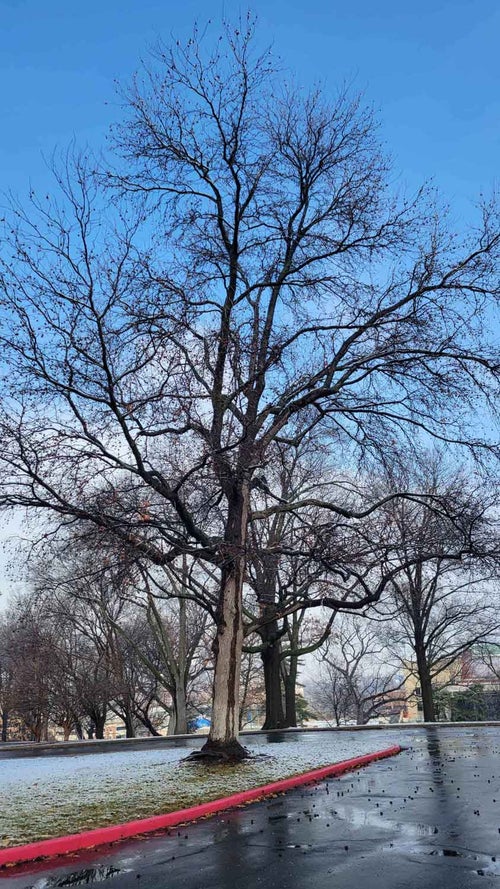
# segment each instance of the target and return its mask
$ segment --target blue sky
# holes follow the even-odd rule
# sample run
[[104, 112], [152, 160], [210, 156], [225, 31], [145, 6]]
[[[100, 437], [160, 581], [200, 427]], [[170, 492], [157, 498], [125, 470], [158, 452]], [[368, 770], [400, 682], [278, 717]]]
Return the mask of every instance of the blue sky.
[[[346, 0], [254, 0], [249, 7], [258, 15], [262, 39], [274, 41], [275, 50], [304, 85], [319, 78], [333, 91], [337, 83], [346, 78], [378, 108], [383, 136], [402, 181], [413, 186], [431, 177], [461, 214], [468, 215], [470, 203], [481, 189], [489, 191], [497, 175], [500, 135], [500, 95], [499, 72], [500, 4], [495, 0], [421, 0], [417, 2]], [[50, 155], [55, 146], [65, 147], [71, 139], [99, 147], [111, 122], [120, 116], [113, 80], [125, 82], [158, 36], [186, 36], [197, 18], [203, 24], [209, 17], [234, 16], [248, 7], [225, 0], [207, 4], [197, 0], [184, 0], [183, 4], [150, 0], [87, 0], [86, 4], [71, 0], [0, 0], [0, 97], [2, 128], [0, 143], [0, 191], [25, 192], [29, 179], [44, 188], [46, 175], [41, 153]]]

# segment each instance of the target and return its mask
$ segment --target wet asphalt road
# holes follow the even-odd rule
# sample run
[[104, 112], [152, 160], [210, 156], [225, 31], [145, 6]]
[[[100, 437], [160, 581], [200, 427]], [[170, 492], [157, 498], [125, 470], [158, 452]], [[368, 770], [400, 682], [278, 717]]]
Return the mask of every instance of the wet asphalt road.
[[328, 782], [302, 789], [157, 836], [137, 840], [51, 862], [0, 871], [0, 889], [48, 889], [54, 887], [103, 884], [103, 889], [127, 889], [132, 886], [144, 889], [300, 889], [357, 889], [365, 886], [369, 889], [467, 889], [471, 887], [500, 887], [500, 732], [499, 728], [461, 729], [429, 728], [403, 734], [401, 742], [410, 748], [396, 757]]

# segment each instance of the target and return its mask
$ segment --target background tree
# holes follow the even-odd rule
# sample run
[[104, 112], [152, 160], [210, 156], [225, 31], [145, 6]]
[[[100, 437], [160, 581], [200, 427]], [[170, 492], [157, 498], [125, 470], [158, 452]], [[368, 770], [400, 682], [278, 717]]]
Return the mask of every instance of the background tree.
[[9, 697], [10, 713], [17, 723], [17, 731], [22, 737], [29, 738], [38, 743], [49, 739], [49, 723], [52, 707], [52, 687], [57, 678], [57, 660], [55, 655], [54, 638], [41, 613], [34, 607], [32, 602], [19, 599], [13, 605], [4, 622], [2, 637], [4, 648], [3, 657], [8, 666], [10, 678]]
[[497, 720], [499, 713], [500, 697], [498, 691], [488, 692], [481, 683], [475, 683], [467, 688], [452, 692], [445, 688], [437, 690], [435, 694], [435, 706], [437, 718], [441, 720], [448, 720], [453, 722], [470, 721], [484, 721], [489, 718]]
[[10, 656], [9, 643], [9, 631], [8, 624], [4, 618], [0, 624], [0, 707], [1, 729], [1, 741], [5, 743], [8, 739], [9, 725], [9, 720], [14, 703], [13, 696], [14, 669], [12, 660]]
[[[188, 715], [193, 703], [192, 698], [199, 678], [206, 673], [212, 674], [213, 665], [210, 648], [211, 636], [209, 625], [210, 616], [207, 610], [199, 606], [200, 587], [207, 593], [206, 578], [202, 572], [194, 573], [193, 568], [184, 555], [178, 566], [174, 563], [161, 571], [142, 571], [142, 584], [134, 599], [136, 606], [143, 611], [152, 643], [152, 656], [146, 656], [142, 646], [137, 646], [137, 652], [146, 668], [167, 688], [172, 701], [169, 734], [185, 734], [188, 730]], [[154, 655], [156, 651], [156, 667]]]
[[[322, 577], [323, 571], [314, 558], [310, 558], [310, 542], [311, 528], [319, 518], [318, 510], [312, 508], [299, 514], [289, 511], [277, 512], [257, 523], [253, 523], [250, 530], [251, 540], [247, 579], [260, 610], [256, 614], [249, 599], [245, 603], [251, 629], [261, 639], [259, 648], [264, 676], [266, 711], [263, 730], [273, 729], [296, 725], [295, 696], [299, 656], [319, 647], [324, 637], [322, 627], [314, 642], [310, 631], [302, 649], [302, 630], [307, 607], [318, 594], [318, 578]], [[284, 503], [306, 497], [321, 486], [320, 450], [314, 440], [309, 439], [299, 447], [277, 445], [273, 450], [265, 475], [257, 475], [256, 482], [264, 507], [277, 502]], [[296, 609], [302, 601], [303, 610], [294, 610], [288, 617], [288, 607]], [[309, 621], [309, 631], [318, 623]]]
[[336, 616], [332, 633], [317, 657], [320, 671], [319, 677], [311, 683], [311, 698], [318, 711], [328, 720], [332, 719], [336, 725], [354, 722], [359, 725], [364, 725], [370, 720], [402, 708], [405, 698], [402, 688], [404, 681], [397, 666], [391, 666], [390, 653], [381, 640], [378, 625], [361, 617], [343, 614]]
[[245, 651], [242, 660], [241, 678], [239, 730], [249, 727], [265, 713], [266, 703], [265, 687], [263, 677], [262, 664], [258, 655], [252, 651]]
[[307, 618], [307, 608], [295, 611], [285, 619], [286, 634], [281, 654], [281, 673], [283, 682], [285, 710], [285, 721], [286, 727], [294, 727], [300, 724], [300, 720], [306, 718], [302, 699], [297, 694], [297, 682], [301, 663], [300, 659], [318, 650], [328, 641], [336, 613], [334, 610], [325, 622]]
[[468, 650], [490, 636], [498, 626], [498, 604], [496, 590], [498, 571], [498, 533], [495, 516], [488, 497], [465, 478], [463, 472], [447, 473], [441, 459], [430, 459], [412, 470], [421, 477], [415, 482], [421, 491], [427, 491], [448, 506], [448, 516], [414, 502], [392, 501], [386, 508], [391, 522], [396, 527], [400, 540], [399, 554], [404, 569], [392, 578], [387, 589], [391, 596], [382, 603], [381, 611], [388, 620], [386, 637], [393, 651], [399, 652], [406, 669], [412, 668], [418, 677], [424, 720], [433, 722], [436, 717], [432, 684]]
[[128, 736], [132, 736], [140, 723], [155, 735], [162, 720], [151, 715], [154, 710], [169, 714], [169, 734], [186, 734], [189, 697], [200, 674], [211, 669], [207, 623], [209, 615], [192, 600], [186, 558], [180, 560], [179, 572], [174, 565], [152, 571], [146, 570], [134, 552], [107, 545], [101, 536], [97, 541], [94, 534], [78, 533], [74, 532], [56, 544], [46, 541], [42, 559], [37, 547], [32, 570], [39, 596], [43, 597], [47, 611], [77, 627], [80, 634], [86, 634], [97, 645], [97, 661], [104, 661], [108, 679], [107, 706], [124, 721]]

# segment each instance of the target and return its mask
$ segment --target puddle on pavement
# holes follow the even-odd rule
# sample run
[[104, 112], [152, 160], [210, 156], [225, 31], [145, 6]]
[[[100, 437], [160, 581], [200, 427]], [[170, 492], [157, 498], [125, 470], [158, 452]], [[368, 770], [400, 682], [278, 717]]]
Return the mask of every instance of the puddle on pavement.
[[349, 823], [354, 827], [375, 827], [384, 829], [397, 831], [400, 836], [412, 838], [419, 838], [434, 835], [438, 832], [438, 828], [433, 824], [413, 822], [404, 822], [389, 818], [381, 814], [380, 809], [375, 812], [366, 811], [360, 808], [352, 808], [336, 803], [335, 809], [331, 813], [332, 817], [336, 817]]

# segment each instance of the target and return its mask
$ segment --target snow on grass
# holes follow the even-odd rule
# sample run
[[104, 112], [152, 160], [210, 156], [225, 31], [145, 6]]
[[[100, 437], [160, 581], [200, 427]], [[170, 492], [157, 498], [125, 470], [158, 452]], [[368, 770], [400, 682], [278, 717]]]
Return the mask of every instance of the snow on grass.
[[4, 759], [0, 761], [0, 846], [16, 845], [160, 814], [208, 801], [296, 774], [387, 747], [396, 742], [392, 732], [322, 733], [308, 735], [274, 735], [275, 740], [286, 738], [279, 743], [267, 743], [262, 736], [243, 740], [252, 752], [263, 758], [251, 758], [233, 766], [217, 766], [184, 762], [189, 750], [180, 747], [92, 754]]

